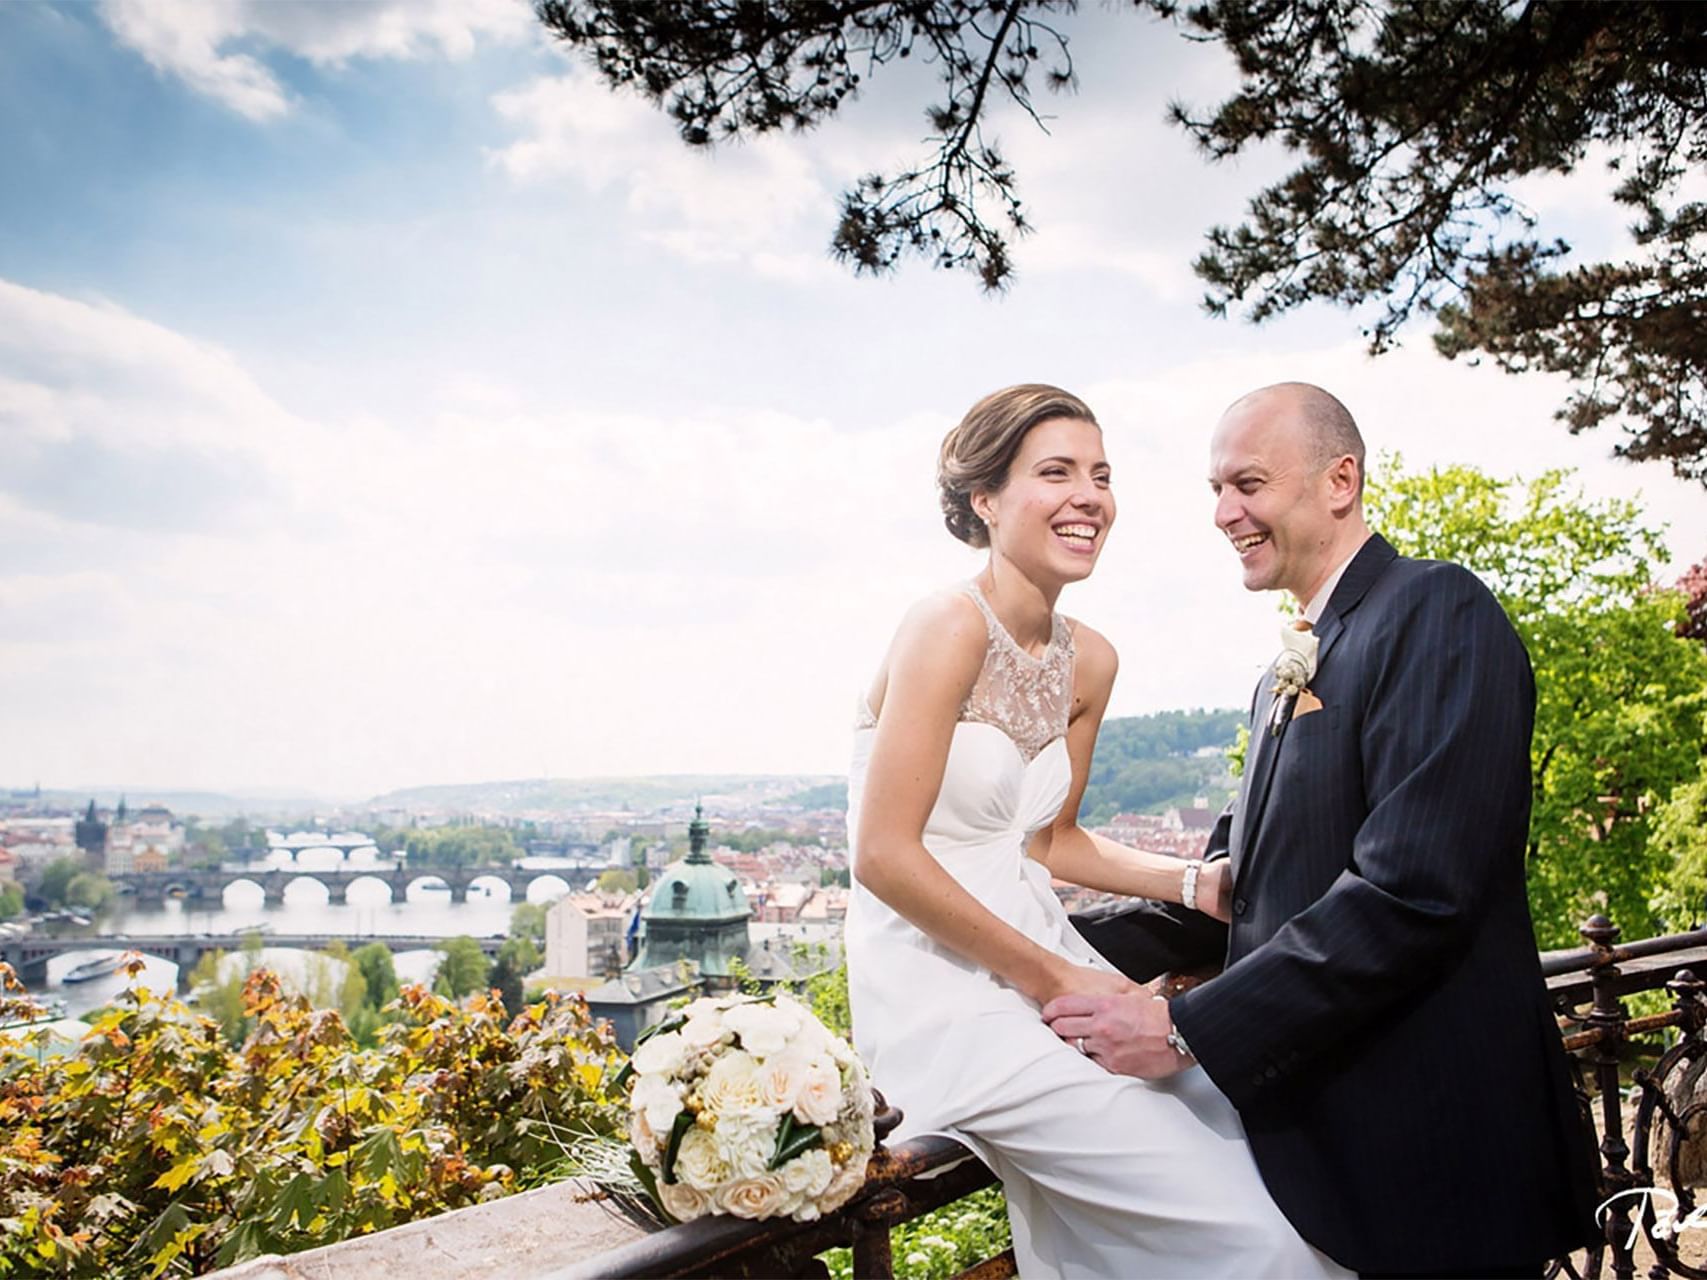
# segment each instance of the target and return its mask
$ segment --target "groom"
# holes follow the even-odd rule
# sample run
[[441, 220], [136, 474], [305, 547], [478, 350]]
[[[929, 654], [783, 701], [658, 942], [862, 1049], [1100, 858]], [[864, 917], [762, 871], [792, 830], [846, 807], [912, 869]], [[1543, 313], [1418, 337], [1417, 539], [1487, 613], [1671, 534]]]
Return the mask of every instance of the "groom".
[[1230, 859], [1221, 923], [1201, 914], [1140, 903], [1079, 925], [1096, 946], [1135, 979], [1225, 962], [1221, 976], [1176, 996], [1059, 997], [1042, 1010], [1054, 1030], [1112, 1071], [1158, 1080], [1197, 1062], [1240, 1111], [1255, 1159], [1274, 1200], [1308, 1242], [1365, 1276], [1540, 1275], [1544, 1262], [1593, 1238], [1594, 1158], [1544, 987], [1524, 888], [1535, 686], [1526, 653], [1496, 600], [1473, 575], [1454, 564], [1406, 559], [1366, 526], [1362, 510], [1364, 444], [1346, 408], [1320, 388], [1291, 382], [1254, 391], [1226, 410], [1211, 443], [1216, 520], [1239, 559], [1246, 589], [1291, 591], [1312, 630], [1295, 629], [1285, 648], [1298, 654], [1290, 682], [1283, 658], [1256, 689], [1242, 789], [1211, 845]]

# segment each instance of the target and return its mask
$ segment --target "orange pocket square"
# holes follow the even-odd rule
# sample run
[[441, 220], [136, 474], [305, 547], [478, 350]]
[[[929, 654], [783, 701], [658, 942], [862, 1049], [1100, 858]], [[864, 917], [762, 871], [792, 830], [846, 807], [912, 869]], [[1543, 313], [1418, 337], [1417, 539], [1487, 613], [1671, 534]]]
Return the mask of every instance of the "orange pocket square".
[[1307, 689], [1299, 693], [1292, 717], [1294, 720], [1322, 709], [1323, 705], [1320, 699]]

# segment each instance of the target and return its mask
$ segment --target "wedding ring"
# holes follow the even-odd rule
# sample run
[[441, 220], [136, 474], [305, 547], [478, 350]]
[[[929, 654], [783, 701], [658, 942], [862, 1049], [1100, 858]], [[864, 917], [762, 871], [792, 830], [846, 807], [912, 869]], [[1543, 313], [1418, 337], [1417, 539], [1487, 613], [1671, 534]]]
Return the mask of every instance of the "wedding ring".
[[1076, 1038], [1076, 1046], [1081, 1055], [1085, 1055], [1087, 1051], [1085, 1047], [1085, 1039], [1082, 1035]]

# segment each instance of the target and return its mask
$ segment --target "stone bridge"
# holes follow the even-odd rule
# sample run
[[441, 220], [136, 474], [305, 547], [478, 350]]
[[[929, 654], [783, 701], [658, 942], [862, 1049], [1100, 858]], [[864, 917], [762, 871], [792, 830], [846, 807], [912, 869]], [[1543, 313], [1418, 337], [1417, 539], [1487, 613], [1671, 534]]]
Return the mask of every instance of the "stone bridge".
[[[46, 985], [48, 960], [70, 951], [136, 951], [176, 963], [178, 988], [186, 989], [191, 971], [204, 954], [214, 951], [236, 952], [242, 949], [246, 935], [218, 934], [87, 937], [27, 937], [0, 941], [0, 959], [11, 965], [28, 988], [39, 991]], [[448, 939], [437, 935], [363, 935], [301, 934], [285, 935], [261, 934], [264, 946], [319, 951], [338, 939], [353, 948], [372, 942], [383, 942], [392, 952], [436, 949]], [[506, 938], [500, 934], [475, 938], [484, 953], [493, 959]]]
[[108, 876], [119, 892], [143, 902], [160, 902], [170, 895], [191, 898], [218, 898], [233, 883], [248, 882], [261, 887], [267, 905], [283, 904], [286, 887], [297, 880], [314, 880], [326, 887], [330, 903], [346, 903], [349, 884], [368, 878], [387, 885], [393, 902], [403, 901], [410, 886], [423, 881], [436, 881], [450, 887], [452, 903], [466, 902], [470, 886], [478, 880], [507, 884], [513, 901], [522, 901], [531, 883], [544, 876], [556, 876], [574, 887], [606, 868], [600, 867], [530, 868], [511, 866], [452, 868], [411, 867], [394, 864], [363, 868], [346, 867], [312, 870], [290, 867], [227, 866], [218, 868], [119, 873]]

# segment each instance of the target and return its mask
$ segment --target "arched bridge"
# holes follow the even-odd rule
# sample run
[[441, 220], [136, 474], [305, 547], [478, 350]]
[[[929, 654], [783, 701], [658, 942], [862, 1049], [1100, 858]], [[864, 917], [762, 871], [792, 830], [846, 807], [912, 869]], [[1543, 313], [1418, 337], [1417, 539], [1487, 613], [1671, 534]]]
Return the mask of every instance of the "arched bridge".
[[510, 866], [451, 868], [408, 867], [393, 864], [366, 868], [348, 867], [312, 870], [290, 867], [230, 867], [119, 873], [108, 876], [118, 890], [143, 902], [159, 902], [170, 896], [218, 898], [231, 883], [250, 882], [261, 888], [267, 904], [282, 904], [287, 886], [297, 880], [314, 880], [327, 887], [330, 903], [346, 903], [349, 885], [358, 880], [371, 879], [387, 885], [393, 902], [403, 901], [410, 886], [423, 881], [440, 881], [450, 889], [452, 902], [465, 902], [471, 885], [480, 880], [507, 884], [513, 901], [521, 901], [534, 880], [553, 875], [573, 886], [598, 873], [603, 867], [529, 868]]
[[[243, 948], [245, 936], [229, 934], [94, 937], [88, 938], [31, 936], [0, 941], [0, 959], [11, 965], [27, 987], [38, 990], [46, 984], [48, 960], [69, 951], [136, 951], [178, 964], [178, 986], [185, 989], [190, 973], [203, 955], [213, 951], [237, 952]], [[261, 935], [265, 946], [316, 951], [323, 950], [336, 939], [354, 947], [380, 941], [394, 952], [436, 949], [449, 939], [436, 935], [379, 935], [345, 936], [326, 934], [265, 935]], [[506, 935], [488, 935], [474, 939], [489, 958], [495, 957]]]

